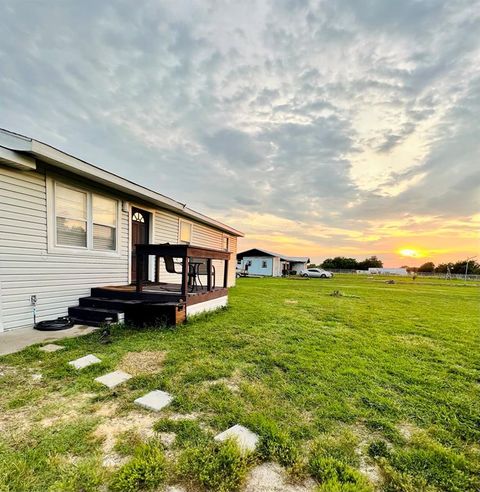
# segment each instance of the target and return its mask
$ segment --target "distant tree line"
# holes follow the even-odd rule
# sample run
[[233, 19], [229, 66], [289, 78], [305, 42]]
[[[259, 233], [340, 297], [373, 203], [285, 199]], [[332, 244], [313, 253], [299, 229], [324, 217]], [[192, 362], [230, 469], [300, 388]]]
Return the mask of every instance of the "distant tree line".
[[[466, 261], [460, 261], [453, 263], [443, 263], [436, 265], [432, 262], [427, 262], [419, 267], [415, 267], [403, 266], [410, 272], [437, 273], [448, 273], [448, 271], [453, 274], [464, 274], [466, 270]], [[480, 264], [475, 261], [468, 261], [468, 273], [473, 274], [480, 274]]]
[[[367, 270], [370, 268], [383, 268], [383, 263], [377, 256], [371, 256], [360, 262], [354, 258], [340, 257], [328, 258], [318, 265], [309, 263], [308, 267], [311, 268], [319, 267], [328, 270]], [[404, 264], [401, 268], [406, 268], [408, 272], [441, 273], [448, 273], [449, 270], [451, 274], [464, 274], [466, 267], [466, 261], [457, 261], [459, 262], [443, 263], [436, 265], [432, 262], [427, 262], [419, 267], [410, 267]], [[473, 261], [469, 261], [468, 266], [468, 273], [473, 274], [480, 274], [480, 263]]]
[[328, 258], [319, 265], [311, 264], [307, 266], [310, 268], [319, 267], [323, 268], [327, 270], [338, 270], [342, 269], [347, 270], [367, 270], [370, 268], [379, 268], [383, 267], [382, 261], [375, 256], [372, 256], [362, 261], [359, 261], [354, 258], [338, 257], [332, 258]]

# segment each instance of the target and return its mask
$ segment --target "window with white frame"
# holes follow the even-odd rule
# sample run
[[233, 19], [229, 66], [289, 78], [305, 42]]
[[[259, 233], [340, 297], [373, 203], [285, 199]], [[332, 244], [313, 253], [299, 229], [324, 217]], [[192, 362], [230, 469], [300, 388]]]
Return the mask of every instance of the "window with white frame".
[[187, 243], [191, 243], [192, 231], [192, 224], [188, 222], [181, 220], [180, 219], [179, 228], [179, 240], [182, 242]]
[[93, 249], [97, 250], [116, 251], [116, 235], [117, 213], [117, 201], [97, 195], [92, 195], [93, 233]]
[[55, 204], [56, 226], [56, 245], [87, 248], [87, 200], [88, 196], [86, 192], [78, 191], [58, 184], [55, 188]]
[[74, 188], [60, 183], [55, 183], [54, 189], [55, 217], [55, 246], [79, 248], [98, 251], [116, 251], [117, 247], [118, 201], [110, 198]]

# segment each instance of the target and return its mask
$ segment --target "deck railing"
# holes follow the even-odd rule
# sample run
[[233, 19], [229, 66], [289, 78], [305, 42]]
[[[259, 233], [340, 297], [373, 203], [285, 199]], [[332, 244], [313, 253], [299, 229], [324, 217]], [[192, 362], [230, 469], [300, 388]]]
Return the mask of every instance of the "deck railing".
[[160, 281], [160, 259], [168, 257], [181, 259], [182, 268], [180, 273], [181, 277], [181, 290], [182, 296], [187, 297], [190, 278], [195, 275], [190, 266], [190, 259], [194, 258], [206, 261], [207, 279], [207, 291], [211, 291], [213, 287], [212, 280], [212, 260], [224, 260], [223, 288], [228, 288], [228, 263], [232, 254], [226, 251], [193, 246], [186, 244], [138, 244], [136, 247], [136, 292], [142, 292], [144, 283], [146, 279], [145, 265], [149, 262], [145, 260], [150, 256], [155, 256], [155, 271], [154, 275], [156, 284]]

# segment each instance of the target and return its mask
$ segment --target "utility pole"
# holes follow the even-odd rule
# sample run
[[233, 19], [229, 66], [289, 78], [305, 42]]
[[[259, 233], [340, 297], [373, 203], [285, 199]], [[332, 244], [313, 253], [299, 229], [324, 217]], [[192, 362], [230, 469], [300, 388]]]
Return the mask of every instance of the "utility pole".
[[465, 279], [464, 277], [465, 282], [467, 281], [468, 265], [470, 260], [474, 259], [475, 258], [477, 257], [475, 256], [473, 256], [466, 259]]

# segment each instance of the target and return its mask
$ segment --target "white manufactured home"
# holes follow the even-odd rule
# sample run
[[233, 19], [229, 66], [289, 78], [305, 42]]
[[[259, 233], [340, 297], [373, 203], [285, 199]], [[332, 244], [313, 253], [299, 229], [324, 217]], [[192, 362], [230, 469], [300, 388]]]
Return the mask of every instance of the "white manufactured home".
[[[102, 322], [108, 314], [119, 320], [123, 310], [122, 302], [137, 308], [131, 319], [138, 318], [151, 305], [163, 307], [154, 315], [163, 320], [168, 307], [178, 321], [190, 314], [226, 305], [228, 288], [235, 284], [235, 274], [237, 239], [242, 233], [161, 194], [136, 184], [33, 139], [0, 129], [0, 331], [32, 326], [34, 307], [37, 322], [69, 314], [77, 320]], [[148, 249], [145, 245], [155, 245], [157, 249]]]
[[293, 257], [257, 248], [254, 248], [237, 254], [237, 269], [249, 275], [270, 276], [277, 277], [289, 274], [299, 274], [301, 270], [306, 269], [310, 259], [306, 257]]
[[381, 275], [392, 275], [407, 276], [409, 275], [406, 268], [400, 268], [390, 267], [392, 268], [384, 267], [381, 268], [377, 267], [372, 267], [368, 268], [368, 274]]

